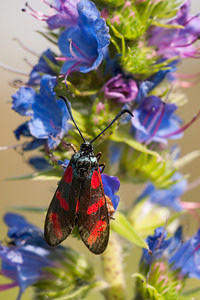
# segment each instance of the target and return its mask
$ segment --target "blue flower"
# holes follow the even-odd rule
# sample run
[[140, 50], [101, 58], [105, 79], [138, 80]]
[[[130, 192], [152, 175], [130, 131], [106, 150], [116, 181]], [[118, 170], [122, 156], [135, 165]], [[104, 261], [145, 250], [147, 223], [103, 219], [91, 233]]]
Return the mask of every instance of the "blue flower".
[[178, 172], [176, 172], [173, 176], [172, 178], [174, 182], [178, 182], [170, 186], [170, 188], [166, 189], [156, 189], [156, 187], [151, 183], [148, 184], [145, 189], [142, 193], [137, 199], [138, 202], [146, 197], [151, 203], [156, 204], [174, 209], [174, 210], [179, 211], [183, 209], [182, 205], [181, 204], [180, 198], [185, 191], [187, 186], [187, 181], [183, 176], [183, 175]]
[[165, 144], [167, 143], [168, 138], [172, 139], [176, 139], [181, 138], [183, 134], [181, 131], [180, 126], [181, 122], [180, 118], [176, 115], [174, 113], [178, 107], [174, 104], [162, 102], [160, 98], [156, 96], [150, 96], [142, 100], [138, 108], [134, 110], [134, 118], [131, 119], [132, 125], [132, 130], [135, 135], [135, 139], [141, 143], [145, 142], [147, 145], [151, 142], [157, 142]]
[[56, 78], [49, 75], [44, 75], [41, 80], [40, 93], [38, 94], [33, 88], [29, 87], [21, 87], [17, 93], [13, 95], [13, 104], [12, 108], [17, 112], [23, 116], [31, 116], [31, 120], [22, 125], [15, 130], [15, 134], [18, 139], [22, 135], [31, 136], [39, 140], [41, 145], [42, 140], [47, 142], [50, 149], [57, 146], [64, 135], [64, 134], [68, 132], [69, 126], [67, 122], [69, 115], [64, 102], [60, 100], [56, 99], [55, 93], [53, 89], [56, 85]]
[[152, 253], [149, 253], [147, 249], [143, 249], [143, 254], [141, 260], [141, 264], [148, 266], [156, 261], [162, 260], [167, 260], [168, 264], [172, 271], [176, 270], [179, 274], [179, 278], [183, 278], [185, 276], [192, 278], [196, 278], [200, 279], [200, 271], [199, 267], [200, 261], [200, 228], [192, 237], [183, 242], [182, 229], [181, 225], [176, 231], [173, 237], [166, 239], [167, 235], [166, 230], [162, 227], [156, 229], [153, 236], [149, 236], [146, 240]]
[[59, 58], [65, 62], [62, 68], [61, 72], [67, 75], [73, 71], [79, 71], [85, 73], [97, 69], [102, 61], [107, 50], [107, 47], [109, 43], [110, 36], [104, 19], [100, 18], [100, 14], [93, 2], [87, 0], [83, 0], [78, 2], [77, 6], [78, 14], [78, 25], [70, 27], [63, 32], [61, 34], [58, 40], [58, 44], [60, 49], [62, 53], [65, 57]]
[[48, 74], [54, 76], [56, 75], [55, 71], [52, 69], [45, 59], [46, 58], [53, 63], [53, 64], [58, 65], [58, 63], [55, 59], [55, 55], [53, 53], [50, 49], [48, 49], [44, 52], [43, 52], [39, 59], [38, 63], [34, 66], [30, 74], [30, 77], [28, 83], [27, 81], [27, 85], [33, 86], [38, 85], [40, 85], [42, 75], [44, 74]]
[[195, 235], [194, 235], [189, 239], [181, 244], [177, 249], [175, 253], [170, 257], [169, 262], [172, 266], [172, 270], [176, 270], [179, 269], [179, 273], [180, 273], [182, 277], [187, 276], [191, 278], [196, 278], [200, 279], [200, 267], [199, 269], [200, 263], [200, 228]]
[[[171, 74], [177, 70], [176, 64], [178, 63], [178, 60], [176, 60], [169, 64], [168, 64], [166, 69], [164, 70], [160, 70], [156, 73], [147, 79], [141, 82], [139, 85], [138, 96], [137, 94], [136, 102], [140, 103], [151, 91], [155, 88], [167, 77], [168, 80], [173, 80], [173, 75]], [[161, 60], [157, 62], [160, 63], [164, 61], [165, 60]]]
[[[143, 254], [141, 260], [141, 261], [143, 264], [148, 265], [152, 264], [155, 260], [159, 260], [162, 256], [164, 251], [168, 248], [171, 242], [171, 239], [165, 240], [167, 236], [167, 232], [166, 231], [165, 232], [163, 227], [160, 227], [156, 228], [153, 236], [148, 236], [146, 240], [147, 243], [149, 247], [149, 250], [145, 249], [143, 249]], [[149, 251], [150, 249], [150, 253]]]
[[48, 162], [48, 160], [43, 157], [36, 156], [34, 157], [29, 158], [28, 162], [35, 170], [40, 171], [47, 170], [51, 170], [53, 169], [52, 165]]
[[22, 294], [28, 286], [35, 284], [38, 281], [42, 279], [49, 279], [50, 275], [44, 269], [44, 267], [54, 267], [58, 265], [52, 258], [53, 256], [56, 257], [62, 253], [62, 247], [56, 248], [51, 248], [46, 244], [44, 240], [42, 231], [40, 229], [26, 221], [25, 217], [15, 214], [9, 213], [4, 216], [5, 222], [9, 228], [8, 232], [8, 236], [11, 240], [8, 246], [0, 245], [0, 257], [2, 261], [1, 266], [1, 274], [9, 278], [13, 281], [11, 284], [5, 285], [0, 285], [0, 290], [4, 290], [15, 286], [19, 286], [19, 293], [17, 299], [18, 300], [21, 298]]
[[113, 164], [117, 163], [118, 162], [119, 162], [122, 152], [122, 148], [120, 147], [118, 143], [112, 143], [110, 144], [109, 153], [110, 163]]
[[118, 178], [119, 177], [111, 176], [110, 176], [106, 174], [102, 174], [102, 179], [105, 195], [109, 197], [111, 200], [113, 204], [113, 205], [115, 212], [117, 208], [120, 200], [119, 196], [118, 196], [114, 194], [118, 192], [120, 186], [120, 182]]

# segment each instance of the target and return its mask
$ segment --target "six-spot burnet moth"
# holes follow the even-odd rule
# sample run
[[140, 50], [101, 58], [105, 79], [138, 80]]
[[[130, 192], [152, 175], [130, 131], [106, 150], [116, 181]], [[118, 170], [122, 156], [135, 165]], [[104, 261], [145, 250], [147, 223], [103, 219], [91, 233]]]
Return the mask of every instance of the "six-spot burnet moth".
[[96, 254], [101, 254], [106, 248], [109, 238], [109, 220], [113, 212], [111, 201], [106, 202], [102, 181], [99, 161], [101, 154], [94, 155], [92, 143], [112, 125], [120, 116], [126, 112], [132, 115], [132, 113], [128, 110], [122, 110], [105, 129], [90, 142], [85, 141], [85, 140], [72, 115], [68, 101], [65, 97], [60, 96], [65, 102], [71, 118], [80, 134], [80, 135], [84, 142], [82, 144], [78, 153], [72, 145], [72, 148], [74, 152], [55, 193], [51, 202], [46, 216], [44, 234], [46, 242], [51, 246], [56, 246], [66, 239], [76, 225], [77, 225], [81, 238], [90, 251]]

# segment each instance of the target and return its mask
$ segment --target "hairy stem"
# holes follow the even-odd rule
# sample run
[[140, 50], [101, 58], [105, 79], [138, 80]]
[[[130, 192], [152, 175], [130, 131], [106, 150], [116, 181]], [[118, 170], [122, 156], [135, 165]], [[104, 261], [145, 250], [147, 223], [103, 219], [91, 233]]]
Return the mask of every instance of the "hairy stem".
[[121, 249], [121, 245], [117, 238], [116, 234], [112, 233], [110, 237], [110, 240], [107, 248], [105, 252], [104, 252], [102, 256], [103, 270], [104, 268], [105, 279], [109, 285], [105, 292], [105, 299], [108, 300], [127, 300], [125, 282], [123, 270], [122, 256]]

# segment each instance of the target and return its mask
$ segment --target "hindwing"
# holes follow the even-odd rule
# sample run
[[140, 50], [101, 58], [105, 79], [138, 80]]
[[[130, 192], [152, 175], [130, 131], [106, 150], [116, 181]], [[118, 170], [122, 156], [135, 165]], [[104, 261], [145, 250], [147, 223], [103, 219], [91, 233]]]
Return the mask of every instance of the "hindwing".
[[45, 239], [48, 244], [52, 246], [56, 246], [62, 242], [70, 234], [73, 229], [75, 225], [75, 221], [76, 213], [77, 203], [79, 196], [80, 184], [77, 179], [76, 171], [73, 167], [70, 162], [60, 182], [51, 202], [46, 216], [44, 232]]
[[83, 241], [90, 251], [96, 254], [101, 254], [105, 249], [107, 245], [109, 237], [109, 219], [107, 206], [100, 172], [99, 167], [94, 167], [91, 171], [90, 175], [86, 177], [81, 186], [79, 200], [79, 209], [77, 213], [78, 225], [79, 232], [81, 237]]

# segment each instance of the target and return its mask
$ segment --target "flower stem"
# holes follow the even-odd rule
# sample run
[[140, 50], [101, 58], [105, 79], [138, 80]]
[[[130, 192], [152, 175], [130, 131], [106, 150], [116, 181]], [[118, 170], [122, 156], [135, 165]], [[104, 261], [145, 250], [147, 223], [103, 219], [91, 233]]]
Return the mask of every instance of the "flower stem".
[[108, 300], [125, 300], [127, 299], [125, 283], [124, 275], [123, 270], [122, 260], [121, 245], [117, 238], [116, 234], [112, 233], [110, 237], [109, 243], [107, 248], [105, 252], [103, 253], [102, 258], [103, 267], [104, 271], [105, 279], [109, 285], [105, 292], [105, 299]]

